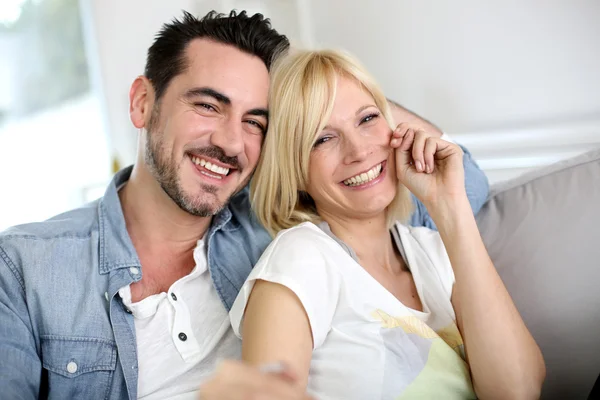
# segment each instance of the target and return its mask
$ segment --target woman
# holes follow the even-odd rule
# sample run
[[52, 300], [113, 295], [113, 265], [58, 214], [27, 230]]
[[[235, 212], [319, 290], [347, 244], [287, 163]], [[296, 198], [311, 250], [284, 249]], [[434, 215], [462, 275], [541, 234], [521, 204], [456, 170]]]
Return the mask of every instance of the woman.
[[[280, 60], [272, 75], [270, 128], [252, 186], [253, 205], [259, 219], [275, 237], [254, 269], [231, 310], [232, 327], [243, 340], [243, 359], [257, 365], [281, 361], [297, 372], [299, 392], [306, 389], [318, 399], [449, 399], [476, 398], [523, 399], [538, 398], [545, 372], [542, 356], [511, 300], [484, 247], [465, 193], [461, 149], [452, 143], [431, 137], [425, 139], [410, 127], [402, 124], [393, 132], [387, 101], [370, 75], [348, 55], [332, 51], [294, 53]], [[411, 212], [410, 191], [424, 203], [440, 232], [401, 225]]]

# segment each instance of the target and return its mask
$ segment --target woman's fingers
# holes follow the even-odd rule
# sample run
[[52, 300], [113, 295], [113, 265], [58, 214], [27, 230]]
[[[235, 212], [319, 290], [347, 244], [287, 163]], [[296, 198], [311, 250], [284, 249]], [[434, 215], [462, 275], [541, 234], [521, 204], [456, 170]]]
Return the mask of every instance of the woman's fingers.
[[432, 173], [435, 168], [435, 154], [438, 148], [438, 143], [435, 138], [429, 137], [426, 141], [423, 154], [425, 165], [425, 173]]
[[414, 137], [414, 142], [412, 148], [412, 155], [414, 162], [415, 167], [418, 172], [422, 172], [426, 171], [425, 157], [424, 156], [425, 146], [428, 136], [424, 131], [416, 131]]
[[410, 129], [408, 129], [406, 133], [404, 135], [402, 139], [402, 141], [400, 145], [399, 150], [405, 152], [410, 150], [413, 145], [415, 134], [414, 130]]
[[404, 137], [409, 129], [408, 125], [404, 123], [400, 123], [392, 133], [391, 141], [390, 143], [391, 147], [396, 148], [400, 146]]
[[430, 136], [426, 131], [418, 130], [408, 124], [403, 123], [398, 125], [397, 129], [393, 131], [392, 138], [393, 147], [396, 148], [397, 155], [396, 160], [397, 166], [404, 170], [408, 168], [416, 171], [430, 174], [434, 172], [436, 168], [436, 159], [443, 158], [448, 149], [449, 143], [435, 137]]

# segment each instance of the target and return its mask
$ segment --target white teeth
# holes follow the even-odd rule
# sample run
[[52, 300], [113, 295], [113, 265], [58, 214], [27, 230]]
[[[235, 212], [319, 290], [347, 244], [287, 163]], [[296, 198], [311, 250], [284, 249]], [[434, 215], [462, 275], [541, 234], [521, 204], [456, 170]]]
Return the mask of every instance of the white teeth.
[[218, 166], [198, 157], [191, 157], [192, 161], [194, 164], [199, 165], [203, 167], [212, 172], [222, 175], [227, 175], [231, 169]]
[[357, 186], [363, 184], [372, 180], [378, 177], [382, 170], [382, 165], [381, 163], [365, 173], [362, 173], [350, 178], [349, 178], [342, 182], [347, 186]]

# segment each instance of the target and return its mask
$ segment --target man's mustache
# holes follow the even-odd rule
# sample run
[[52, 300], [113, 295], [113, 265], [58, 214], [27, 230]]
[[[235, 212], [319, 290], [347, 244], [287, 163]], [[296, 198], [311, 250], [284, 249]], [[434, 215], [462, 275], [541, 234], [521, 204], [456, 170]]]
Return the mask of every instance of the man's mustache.
[[241, 170], [240, 164], [237, 157], [230, 157], [226, 155], [224, 150], [219, 147], [215, 146], [209, 146], [211, 147], [195, 148], [185, 151], [194, 156], [199, 157], [203, 156], [207, 158], [212, 158], [217, 160], [224, 164], [228, 165], [237, 170]]

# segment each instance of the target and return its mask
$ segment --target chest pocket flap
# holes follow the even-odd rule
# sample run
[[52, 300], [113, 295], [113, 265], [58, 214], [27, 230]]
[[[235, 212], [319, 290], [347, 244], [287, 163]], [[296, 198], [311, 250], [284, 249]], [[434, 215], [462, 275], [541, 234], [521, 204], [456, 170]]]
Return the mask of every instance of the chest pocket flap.
[[116, 346], [114, 341], [110, 340], [94, 338], [59, 336], [47, 335], [41, 337], [42, 363], [44, 368], [48, 370], [68, 378], [73, 378], [89, 372], [100, 371], [114, 371], [116, 366]]

